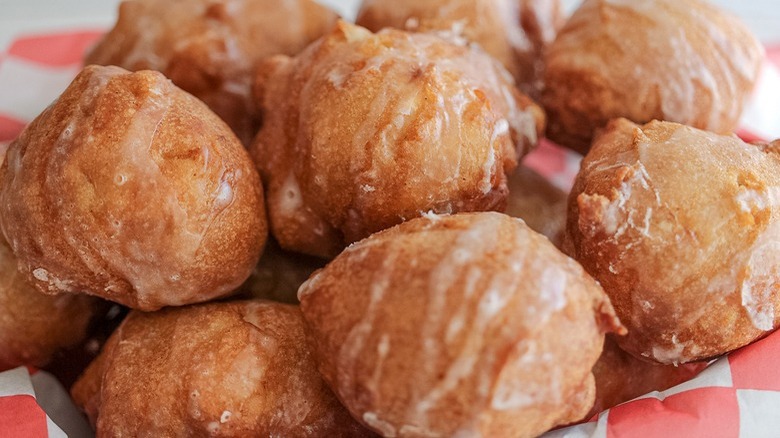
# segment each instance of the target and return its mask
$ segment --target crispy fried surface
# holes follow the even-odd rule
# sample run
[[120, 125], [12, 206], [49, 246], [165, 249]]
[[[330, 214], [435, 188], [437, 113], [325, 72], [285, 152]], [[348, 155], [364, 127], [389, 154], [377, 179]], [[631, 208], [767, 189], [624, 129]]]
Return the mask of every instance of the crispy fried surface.
[[304, 324], [297, 306], [260, 301], [246, 301], [203, 305], [148, 313], [133, 312], [112, 336], [104, 350], [73, 388], [74, 400], [86, 410], [96, 427], [98, 436], [208, 436], [231, 437], [260, 436], [365, 436], [369, 434], [354, 421], [322, 381], [304, 339]]
[[71, 295], [49, 296], [41, 293], [34, 287], [26, 282], [17, 269], [17, 261], [3, 241], [0, 245], [0, 371], [24, 365], [42, 366], [49, 362], [57, 351], [77, 345], [85, 339], [90, 322], [103, 307], [98, 299], [92, 297]]
[[594, 133], [612, 118], [623, 117], [638, 123], [645, 123], [655, 119], [672, 121], [727, 135], [736, 129], [743, 107], [758, 77], [763, 56], [763, 49], [755, 36], [736, 18], [704, 1], [650, 0], [621, 1], [613, 0], [586, 0], [567, 23], [546, 53], [543, 102], [550, 117], [548, 135], [552, 140], [586, 153]]
[[374, 235], [353, 245], [301, 287], [299, 296], [304, 317], [308, 323], [321, 374], [355, 418], [388, 437], [477, 435], [503, 437], [535, 436], [554, 426], [579, 419], [592, 407], [594, 386], [591, 368], [601, 352], [604, 331], [622, 330], [602, 289], [573, 261], [556, 250], [546, 239], [530, 230], [520, 221], [498, 213], [478, 213], [449, 216], [427, 215]]
[[0, 170], [0, 215], [3, 231], [18, 258], [20, 273], [40, 290], [49, 294], [85, 292], [143, 310], [202, 301], [225, 295], [238, 287], [249, 275], [257, 261], [267, 234], [261, 183], [249, 156], [227, 126], [196, 99], [172, 85], [159, 73], [148, 71], [131, 74], [119, 68], [90, 66], [83, 70], [58, 100], [33, 121], [9, 148], [8, 158]]
[[86, 58], [86, 64], [115, 65], [134, 71], [150, 69], [160, 71], [178, 86], [202, 100], [230, 126], [244, 143], [248, 144], [257, 130], [257, 121], [251, 101], [251, 83], [255, 65], [260, 59], [277, 54], [296, 54], [332, 27], [337, 17], [335, 13], [311, 0], [166, 0], [128, 0], [120, 4], [118, 22]]
[[424, 32], [429, 31], [439, 31], [452, 32], [478, 44], [488, 53], [502, 63], [515, 78], [521, 90], [535, 98], [541, 90], [542, 52], [554, 39], [557, 31], [564, 23], [562, 9], [558, 0], [398, 0], [391, 2], [380, 0], [364, 0], [357, 18], [357, 24], [376, 32], [386, 27]]
[[772, 147], [747, 144], [733, 136], [722, 136], [667, 122], [652, 122], [642, 127], [620, 118], [611, 123], [586, 157], [570, 197], [567, 230], [574, 256], [604, 287], [629, 334], [618, 341], [622, 347], [636, 356], [663, 363], [683, 363], [717, 356], [747, 344], [777, 327], [780, 313], [780, 257], [777, 250], [780, 233], [780, 157]]
[[458, 45], [433, 35], [409, 33], [388, 29], [377, 34], [343, 22], [331, 33], [295, 58], [275, 57], [261, 65], [255, 96], [264, 113], [264, 124], [253, 146], [253, 155], [267, 185], [271, 230], [283, 248], [320, 256], [334, 256], [344, 245], [428, 211], [449, 212], [502, 209], [506, 198], [506, 173], [515, 168], [518, 160], [534, 146], [543, 126], [544, 114], [532, 101], [517, 91], [505, 69], [476, 48]]

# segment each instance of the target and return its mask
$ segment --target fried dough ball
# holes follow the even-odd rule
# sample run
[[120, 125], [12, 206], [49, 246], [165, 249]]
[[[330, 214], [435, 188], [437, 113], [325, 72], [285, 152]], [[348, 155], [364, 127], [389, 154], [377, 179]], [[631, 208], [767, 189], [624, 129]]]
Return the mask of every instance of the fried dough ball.
[[244, 144], [249, 144], [258, 127], [251, 99], [252, 74], [259, 59], [278, 54], [294, 55], [328, 31], [338, 18], [335, 13], [311, 0], [126, 0], [120, 4], [117, 24], [99, 43], [86, 58], [86, 64], [115, 65], [134, 71], [150, 69], [160, 71], [177, 85], [202, 100], [232, 128]]
[[267, 185], [271, 230], [284, 249], [330, 258], [348, 244], [428, 211], [441, 213], [503, 209], [507, 197], [506, 175], [535, 144], [542, 129], [544, 116], [540, 108], [513, 87], [511, 78], [501, 66], [477, 48], [463, 46], [430, 34], [413, 34], [389, 28], [375, 35], [360, 27], [341, 22], [333, 32], [294, 58], [279, 56], [266, 61], [259, 69], [256, 98], [264, 113], [264, 123], [253, 146], [253, 155]]
[[479, 44], [485, 51], [501, 62], [514, 77], [522, 91], [535, 97], [541, 89], [540, 83], [542, 67], [541, 60], [543, 49], [554, 40], [557, 31], [564, 23], [562, 9], [558, 0], [404, 0], [389, 2], [381, 0], [364, 0], [356, 23], [376, 32], [386, 27], [419, 31], [451, 31]]
[[561, 247], [565, 230], [568, 194], [550, 182], [544, 177], [529, 167], [522, 165], [508, 178], [509, 195], [507, 202], [506, 214], [523, 219], [532, 230], [544, 235], [557, 247]]
[[629, 333], [618, 340], [622, 348], [636, 356], [667, 364], [687, 362], [714, 357], [748, 344], [778, 327], [780, 311], [780, 163], [777, 147], [747, 144], [733, 136], [721, 136], [670, 122], [654, 122], [641, 126], [621, 118], [610, 123], [584, 160], [570, 198], [567, 234], [574, 256], [604, 288]]
[[172, 85], [162, 74], [150, 71], [131, 73], [117, 67], [86, 67], [56, 102], [37, 117], [9, 147], [7, 159], [0, 170], [0, 216], [3, 232], [19, 260], [20, 274], [44, 293], [89, 293], [141, 310], [204, 301], [230, 293], [243, 283], [256, 264], [267, 234], [261, 184], [251, 159], [229, 128], [201, 102]]
[[603, 352], [594, 366], [593, 371], [596, 384], [596, 399], [593, 409], [585, 418], [590, 418], [599, 413], [625, 402], [654, 391], [664, 391], [689, 380], [693, 378], [708, 366], [706, 362], [696, 362], [677, 366], [671, 365], [664, 365], [640, 360], [620, 349], [612, 335], [606, 335]]
[[426, 215], [377, 234], [351, 246], [300, 288], [299, 295], [321, 374], [354, 417], [384, 436], [476, 436], [517, 437], [536, 436], [552, 427], [580, 419], [593, 405], [594, 383], [591, 368], [601, 352], [604, 332], [622, 329], [603, 290], [576, 263], [555, 249], [548, 240], [532, 231], [521, 221], [499, 213], [473, 213], [450, 216]]
[[90, 323], [103, 307], [100, 300], [92, 297], [85, 296], [63, 295], [54, 297], [42, 294], [26, 282], [18, 272], [16, 259], [3, 241], [0, 245], [0, 371], [23, 365], [42, 366], [48, 363], [57, 351], [77, 345], [86, 339]]
[[354, 421], [318, 375], [312, 355], [306, 346], [303, 320], [297, 306], [259, 301], [208, 304], [149, 313], [132, 312], [112, 336], [101, 354], [74, 386], [72, 392], [76, 404], [85, 410], [100, 436], [217, 436], [221, 437], [276, 436], [316, 437], [327, 436], [366, 436], [367, 432]]
[[736, 18], [704, 1], [652, 0], [585, 0], [546, 51], [543, 102], [550, 118], [547, 134], [552, 140], [581, 152], [587, 152], [595, 131], [605, 126], [610, 119], [623, 117], [638, 123], [646, 123], [654, 119], [672, 121], [723, 134], [729, 134], [736, 129], [741, 113], [758, 77], [763, 56], [762, 46], [748, 28]]

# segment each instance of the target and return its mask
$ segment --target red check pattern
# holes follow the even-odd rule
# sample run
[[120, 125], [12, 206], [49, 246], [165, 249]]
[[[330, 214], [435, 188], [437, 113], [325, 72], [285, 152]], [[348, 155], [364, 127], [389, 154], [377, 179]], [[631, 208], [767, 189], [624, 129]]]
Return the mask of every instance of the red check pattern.
[[[0, 437], [9, 438], [63, 438], [67, 436], [60, 427], [55, 424], [47, 415], [36, 399], [35, 380], [42, 382], [50, 382], [54, 378], [43, 372], [38, 373], [34, 370], [22, 367], [0, 373]], [[60, 391], [56, 394], [52, 394], [53, 397], [61, 396], [63, 390], [59, 389], [52, 392]]]
[[605, 411], [588, 423], [548, 433], [542, 438], [621, 438], [625, 437], [664, 438], [683, 436], [689, 438], [720, 437], [747, 438], [780, 436], [780, 419], [777, 414], [780, 409], [780, 378], [775, 365], [780, 358], [780, 331], [714, 362], [696, 378], [663, 392], [652, 393]]
[[[587, 437], [602, 438], [633, 437], [666, 438], [683, 435], [687, 437], [739, 437], [780, 436], [780, 374], [776, 370], [780, 357], [780, 332], [715, 362], [695, 379], [664, 392], [651, 394], [604, 412], [592, 422], [548, 433], [545, 437]], [[61, 93], [79, 70], [84, 54], [100, 35], [100, 31], [81, 30], [73, 32], [27, 36], [16, 40], [0, 54], [0, 147], [14, 139], [30, 121]], [[25, 368], [0, 373], [0, 437], [59, 437], [65, 435], [43, 411], [32, 388], [38, 374], [32, 378]], [[767, 63], [752, 102], [746, 110], [740, 135], [749, 140], [780, 138], [780, 45], [768, 50]], [[579, 168], [580, 156], [545, 141], [525, 162], [563, 188], [569, 187]], [[67, 404], [63, 390], [50, 382], [37, 395], [40, 400], [56, 395], [59, 404]], [[68, 408], [71, 417], [77, 416], [71, 404]]]
[[2, 436], [15, 437], [48, 437], [48, 432], [46, 420], [46, 415], [37, 403], [35, 397], [28, 395], [9, 395], [11, 396], [0, 397], [0, 430], [2, 430]]
[[634, 435], [640, 430], [644, 438], [668, 438], [682, 431], [693, 431], [700, 436], [714, 437], [719, 436], [739, 437], [739, 423], [734, 420], [739, 418], [739, 410], [735, 391], [731, 388], [707, 387], [694, 389], [670, 396], [662, 400], [657, 398], [645, 398], [613, 408], [609, 415], [607, 433], [607, 438], [614, 438]]
[[84, 53], [89, 49], [102, 34], [102, 31], [78, 31], [64, 34], [51, 34], [32, 36], [18, 39], [13, 42], [7, 51], [8, 57], [15, 57], [36, 63], [42, 66], [51, 67], [65, 67], [80, 63]]

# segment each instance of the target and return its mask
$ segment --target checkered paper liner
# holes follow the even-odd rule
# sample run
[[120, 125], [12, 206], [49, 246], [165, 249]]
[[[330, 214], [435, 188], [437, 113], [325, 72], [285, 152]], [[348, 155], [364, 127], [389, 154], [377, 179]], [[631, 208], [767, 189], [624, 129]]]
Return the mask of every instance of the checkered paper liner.
[[[602, 413], [588, 423], [549, 432], [544, 438], [670, 437], [684, 435], [688, 437], [741, 437], [745, 438], [780, 436], [780, 374], [774, 365], [780, 363], [780, 331], [764, 339], [716, 361], [694, 379], [663, 392], [651, 393]], [[0, 147], [6, 146], [38, 114], [63, 91], [80, 69], [83, 55], [101, 34], [101, 30], [83, 30], [26, 36], [14, 40], [6, 50], [0, 53]], [[0, 373], [0, 437], [76, 437], [91, 436], [92, 432], [63, 389], [51, 375], [23, 367]], [[749, 140], [780, 138], [780, 45], [767, 52], [767, 60], [756, 92], [744, 116], [739, 135]], [[578, 170], [581, 157], [546, 141], [524, 161], [562, 188], [569, 189]]]
[[68, 393], [53, 376], [43, 371], [21, 367], [0, 373], [0, 437], [9, 438], [72, 438], [91, 437], [93, 433], [90, 426], [72, 402]]

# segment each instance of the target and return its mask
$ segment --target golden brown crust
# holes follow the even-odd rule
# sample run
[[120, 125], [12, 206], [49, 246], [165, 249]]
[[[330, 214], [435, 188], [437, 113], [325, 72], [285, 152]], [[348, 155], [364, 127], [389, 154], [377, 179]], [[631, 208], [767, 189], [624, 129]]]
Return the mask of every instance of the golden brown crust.
[[635, 398], [654, 391], [664, 391], [693, 378], [707, 366], [707, 362], [696, 362], [677, 366], [657, 364], [638, 359], [620, 349], [617, 343], [612, 335], [606, 335], [603, 352], [594, 366], [593, 371], [595, 378], [596, 394], [594, 406], [585, 419], [589, 419], [603, 411]]
[[74, 402], [80, 409], [84, 411], [93, 428], [95, 429], [102, 400], [102, 395], [103, 377], [113, 357], [116, 346], [123, 338], [118, 334], [110, 337], [104, 345], [100, 353], [87, 367], [71, 388], [71, 395]]
[[246, 301], [195, 306], [148, 313], [132, 312], [110, 339], [106, 349], [74, 386], [73, 396], [79, 406], [93, 412], [98, 436], [209, 436], [232, 437], [259, 436], [367, 436], [367, 432], [356, 423], [329, 390], [320, 377], [304, 340], [304, 324], [297, 306], [260, 301]]
[[356, 23], [376, 32], [386, 27], [424, 32], [433, 31], [452, 32], [480, 45], [485, 51], [502, 63], [515, 78], [520, 89], [536, 98], [541, 89], [542, 53], [546, 46], [554, 40], [557, 31], [564, 23], [561, 5], [558, 0], [399, 0], [391, 2], [383, 0], [363, 0]]
[[100, 300], [92, 297], [67, 295], [53, 297], [42, 294], [26, 281], [17, 269], [17, 261], [3, 241], [0, 245], [0, 371], [23, 365], [42, 366], [49, 362], [57, 351], [77, 345], [86, 338], [90, 322], [103, 307]]
[[553, 184], [534, 170], [521, 164], [509, 177], [508, 181], [509, 193], [507, 204], [506, 214], [523, 219], [531, 229], [546, 236], [557, 248], [561, 248], [565, 231], [568, 194]]
[[573, 15], [546, 53], [543, 101], [550, 118], [547, 134], [552, 140], [581, 152], [587, 152], [595, 131], [613, 118], [624, 117], [638, 123], [644, 123], [655, 119], [672, 121], [723, 134], [729, 134], [736, 129], [743, 107], [758, 77], [764, 52], [759, 42], [738, 19], [701, 0], [682, 1], [672, 0], [586, 0]]
[[425, 215], [355, 243], [300, 288], [299, 295], [322, 375], [354, 417], [381, 434], [401, 437], [470, 435], [520, 437], [535, 436], [554, 426], [580, 419], [593, 403], [593, 377], [590, 370], [601, 351], [603, 332], [622, 329], [600, 287], [573, 261], [556, 250], [545, 238], [531, 231], [521, 221], [495, 212], [446, 216]]
[[120, 5], [117, 24], [86, 57], [86, 64], [115, 65], [134, 71], [150, 69], [160, 71], [177, 85], [205, 102], [210, 108], [227, 122], [245, 144], [250, 142], [258, 127], [251, 100], [251, 88], [253, 69], [259, 60], [275, 54], [296, 54], [332, 27], [337, 18], [336, 14], [312, 0], [294, 0], [281, 2], [274, 0], [127, 0]]
[[334, 31], [295, 58], [275, 57], [260, 66], [255, 97], [264, 112], [264, 122], [251, 151], [267, 185], [271, 229], [283, 248], [325, 257], [335, 255], [347, 244], [428, 211], [440, 212], [477, 211], [503, 208], [507, 192], [506, 175], [535, 144], [545, 121], [541, 109], [512, 86], [512, 80], [501, 66], [477, 49], [455, 44], [433, 35], [409, 33], [388, 29], [374, 35], [365, 29], [341, 22]]
[[88, 66], [55, 103], [34, 120], [9, 148], [8, 158], [0, 170], [0, 209], [3, 231], [19, 261], [20, 272], [41, 291], [52, 294], [85, 292], [143, 310], [202, 301], [229, 294], [247, 278], [258, 259], [267, 233], [260, 179], [247, 153], [226, 125], [196, 99], [175, 87], [159, 73], [146, 71], [131, 74], [119, 68]]
[[765, 147], [747, 144], [733, 136], [722, 136], [667, 122], [652, 122], [642, 127], [620, 118], [610, 123], [584, 160], [570, 197], [567, 233], [574, 256], [603, 286], [630, 334], [618, 340], [622, 348], [637, 356], [663, 363], [683, 363], [717, 356], [747, 344], [777, 327], [780, 322], [780, 278], [777, 273], [780, 265], [776, 250], [780, 232], [780, 155]]

